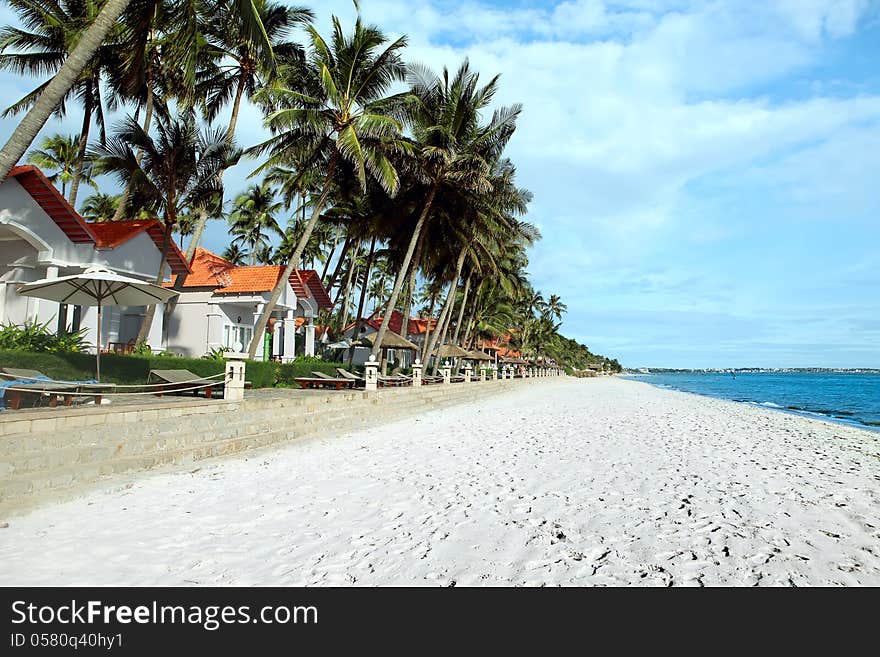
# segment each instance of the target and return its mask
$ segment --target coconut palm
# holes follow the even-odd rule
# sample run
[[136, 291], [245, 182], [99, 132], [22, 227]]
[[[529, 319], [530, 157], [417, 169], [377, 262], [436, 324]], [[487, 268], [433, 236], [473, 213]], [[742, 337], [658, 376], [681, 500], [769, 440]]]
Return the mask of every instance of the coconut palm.
[[[67, 185], [73, 179], [79, 158], [79, 142], [75, 136], [57, 134], [44, 138], [40, 145], [40, 149], [31, 151], [28, 155], [28, 161], [49, 172], [48, 179], [55, 184], [60, 183], [63, 197], [67, 195]], [[90, 178], [89, 182], [94, 185]]]
[[481, 113], [489, 104], [496, 93], [498, 77], [493, 78], [484, 86], [479, 86], [479, 75], [471, 69], [466, 59], [453, 77], [446, 68], [440, 76], [423, 67], [410, 67], [411, 101], [404, 106], [415, 139], [418, 169], [425, 185], [425, 200], [414, 228], [384, 313], [384, 317], [372, 350], [374, 356], [378, 354], [401, 289], [410, 272], [410, 264], [424, 227], [439, 196], [442, 203], [444, 196], [459, 196], [466, 193], [487, 193], [492, 189], [489, 180], [493, 163], [497, 160], [514, 131], [516, 120], [521, 110], [519, 106], [498, 109], [488, 123], [481, 123]]
[[[47, 120], [74, 87], [84, 71], [94, 60], [96, 54], [107, 39], [122, 13], [133, 0], [106, 0], [95, 17], [83, 30], [49, 82], [43, 87], [32, 106], [0, 151], [0, 182], [5, 180], [12, 168], [28, 149]], [[243, 31], [256, 42], [264, 44], [260, 54], [268, 60], [272, 57], [271, 46], [268, 45], [254, 0], [212, 0], [213, 11], [232, 13], [240, 21]], [[193, 0], [185, 0], [181, 5], [181, 10], [186, 13]]]
[[98, 192], [86, 198], [82, 205], [81, 212], [82, 216], [91, 221], [98, 222], [103, 222], [111, 220], [115, 213], [119, 200], [118, 196]]
[[390, 115], [400, 97], [385, 97], [392, 82], [403, 78], [405, 69], [399, 53], [406, 45], [405, 37], [390, 42], [377, 27], [362, 24], [359, 17], [351, 34], [344, 33], [338, 19], [333, 16], [333, 35], [328, 42], [311, 26], [307, 26], [310, 47], [304, 66], [288, 67], [283, 84], [261, 91], [257, 96], [269, 112], [265, 123], [274, 135], [252, 151], [269, 153], [261, 169], [279, 165], [293, 166], [305, 176], [318, 167], [324, 174], [319, 196], [313, 201], [311, 218], [305, 226], [297, 246], [256, 325], [248, 354], [253, 357], [260, 344], [269, 318], [293, 269], [297, 266], [333, 187], [333, 179], [338, 167], [351, 167], [362, 189], [366, 189], [368, 176], [376, 180], [389, 195], [396, 193], [399, 183], [397, 171], [389, 158], [390, 154], [404, 152], [406, 148], [399, 135], [403, 125]]
[[[204, 116], [209, 122], [215, 120], [223, 108], [231, 103], [231, 112], [226, 137], [229, 144], [233, 142], [242, 101], [253, 97], [257, 90], [273, 78], [278, 65], [286, 63], [290, 64], [301, 61], [304, 56], [302, 46], [288, 39], [292, 27], [308, 23], [314, 18], [311, 11], [301, 7], [287, 7], [278, 3], [261, 0], [254, 4], [266, 34], [259, 40], [254, 40], [251, 32], [245, 29], [240, 21], [226, 13], [209, 14], [201, 26], [205, 42], [200, 59], [200, 68], [196, 75], [194, 94], [202, 102]], [[191, 257], [203, 234], [209, 215], [204, 209], [199, 209], [191, 245], [187, 250], [187, 257]], [[276, 59], [269, 61], [262, 54], [268, 44]]]
[[222, 255], [223, 258], [235, 265], [244, 265], [249, 258], [249, 254], [238, 245], [236, 244], [230, 244], [224, 251]]
[[[135, 205], [147, 207], [161, 215], [165, 230], [161, 262], [155, 282], [163, 283], [172, 233], [185, 208], [205, 204], [222, 195], [222, 184], [217, 174], [220, 169], [227, 165], [234, 152], [225, 141], [223, 131], [199, 130], [192, 112], [185, 112], [175, 119], [161, 119], [156, 122], [156, 136], [150, 136], [131, 116], [124, 120], [105, 146], [97, 146], [91, 153], [99, 161], [103, 170], [113, 174], [121, 184], [130, 189]], [[141, 343], [148, 333], [155, 311], [155, 306], [149, 306], [136, 341]], [[144, 157], [138, 158], [135, 151], [140, 151]]]
[[[43, 98], [47, 89], [53, 82], [55, 76], [102, 8], [101, 0], [9, 0], [9, 4], [25, 28], [6, 26], [0, 33], [0, 68], [33, 76], [50, 76], [48, 80], [13, 104], [4, 112], [4, 116], [13, 115], [35, 107]], [[67, 103], [74, 97], [81, 103], [83, 111], [82, 127], [76, 143], [74, 165], [69, 173], [70, 191], [69, 202], [75, 206], [83, 169], [91, 125], [95, 118], [103, 133], [104, 120], [101, 82], [107, 70], [118, 65], [119, 52], [113, 43], [118, 35], [118, 28], [116, 34], [94, 52], [50, 111], [60, 117], [65, 116]]]
[[278, 200], [274, 189], [265, 181], [259, 185], [252, 185], [235, 199], [232, 210], [229, 216], [230, 232], [235, 237], [232, 243], [247, 247], [251, 255], [252, 264], [256, 264], [259, 252], [265, 247], [269, 246], [269, 239], [273, 235], [280, 237], [282, 233], [276, 216], [282, 207], [282, 202]]

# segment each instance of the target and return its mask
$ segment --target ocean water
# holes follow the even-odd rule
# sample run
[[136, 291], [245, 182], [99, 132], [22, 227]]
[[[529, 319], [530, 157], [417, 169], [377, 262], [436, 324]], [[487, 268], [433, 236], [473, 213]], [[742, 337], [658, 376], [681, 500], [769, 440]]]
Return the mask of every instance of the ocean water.
[[735, 377], [729, 373], [695, 373], [669, 373], [640, 375], [626, 378], [647, 382], [657, 386], [771, 408], [798, 414], [841, 422], [880, 431], [880, 373], [736, 373]]

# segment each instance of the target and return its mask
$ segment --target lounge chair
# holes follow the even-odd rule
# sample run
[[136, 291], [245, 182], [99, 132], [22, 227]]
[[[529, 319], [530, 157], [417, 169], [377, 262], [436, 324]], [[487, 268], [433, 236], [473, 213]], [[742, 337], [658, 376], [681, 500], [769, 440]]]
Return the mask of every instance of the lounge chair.
[[69, 382], [59, 383], [49, 382], [49, 377], [37, 370], [18, 368], [1, 368], [0, 373], [0, 379], [9, 382], [15, 382], [11, 389], [6, 389], [6, 396], [8, 400], [8, 408], [15, 410], [20, 409], [23, 395], [35, 395], [39, 398], [47, 397], [49, 407], [55, 407], [58, 403], [58, 399], [63, 399], [64, 406], [70, 406], [73, 401], [74, 393], [94, 392], [93, 398], [95, 405], [101, 403], [103, 393], [114, 388], [114, 384], [106, 384], [79, 382]]
[[151, 370], [148, 379], [148, 384], [155, 380], [166, 385], [161, 385], [155, 389], [157, 396], [162, 396], [165, 392], [186, 391], [190, 388], [204, 386], [190, 391], [196, 397], [199, 391], [204, 390], [207, 399], [211, 399], [215, 388], [222, 390], [224, 386], [224, 380], [203, 378], [185, 369], [166, 370]]
[[303, 388], [334, 388], [337, 390], [354, 387], [356, 381], [346, 378], [337, 378], [331, 377], [322, 372], [312, 371], [313, 377], [301, 377], [293, 379]]
[[343, 368], [336, 368], [336, 372], [343, 378], [354, 381], [356, 386], [361, 387], [365, 386], [365, 378], [355, 374], [348, 371]]

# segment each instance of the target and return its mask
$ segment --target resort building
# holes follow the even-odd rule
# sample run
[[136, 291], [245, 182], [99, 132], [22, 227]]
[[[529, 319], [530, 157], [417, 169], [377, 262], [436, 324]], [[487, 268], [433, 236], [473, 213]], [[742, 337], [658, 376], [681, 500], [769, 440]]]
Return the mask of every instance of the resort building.
[[[74, 306], [19, 295], [17, 291], [21, 283], [79, 273], [88, 267], [99, 266], [124, 275], [154, 282], [158, 272], [165, 233], [162, 223], [157, 220], [129, 221], [109, 223], [87, 223], [70, 205], [36, 166], [16, 166], [0, 185], [0, 322], [18, 324], [38, 322], [58, 331], [84, 330], [85, 339], [92, 345], [97, 343], [97, 313], [95, 308]], [[136, 337], [146, 308], [107, 306], [104, 310], [101, 344], [113, 349], [130, 342]], [[185, 258], [172, 240], [168, 255], [169, 268], [174, 275], [189, 272]], [[157, 312], [147, 340], [151, 346], [160, 347], [162, 332], [162, 312]]]
[[[166, 346], [168, 350], [188, 356], [198, 357], [217, 349], [247, 349], [253, 336], [254, 328], [284, 270], [282, 265], [238, 266], [205, 249], [199, 248], [195, 253], [191, 266], [192, 273], [187, 277], [168, 320]], [[263, 342], [263, 349], [257, 353], [257, 359], [273, 359], [286, 362], [300, 354], [315, 355], [316, 328], [313, 320], [320, 310], [329, 309], [332, 303], [315, 270], [294, 270], [272, 314]]]
[[[377, 332], [380, 328], [383, 320], [383, 315], [374, 314], [369, 317], [361, 319], [360, 323], [353, 322], [344, 329], [342, 337], [352, 342], [356, 342], [366, 335]], [[405, 338], [421, 347], [424, 343], [425, 338], [429, 329], [433, 331], [437, 323], [436, 318], [409, 318]], [[402, 367], [409, 367], [413, 362], [415, 354], [408, 350], [402, 350], [388, 349], [387, 360], [391, 362], [398, 361]], [[404, 314], [394, 309], [389, 320], [388, 330], [402, 336]], [[371, 351], [369, 347], [357, 346], [352, 361], [353, 365], [363, 365], [369, 357]]]

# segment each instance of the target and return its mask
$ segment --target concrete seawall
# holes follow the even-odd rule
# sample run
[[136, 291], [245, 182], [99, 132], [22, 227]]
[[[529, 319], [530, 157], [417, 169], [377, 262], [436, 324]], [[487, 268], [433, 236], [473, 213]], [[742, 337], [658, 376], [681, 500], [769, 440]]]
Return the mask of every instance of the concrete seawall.
[[68, 498], [96, 487], [116, 485], [143, 471], [173, 468], [200, 460], [313, 437], [329, 436], [386, 421], [404, 419], [432, 409], [495, 394], [525, 386], [540, 386], [544, 379], [537, 378], [384, 389], [377, 391], [324, 392], [277, 389], [250, 391], [242, 402], [182, 398], [132, 405], [121, 404], [75, 408], [0, 412], [0, 518], [15, 515], [41, 504]]

